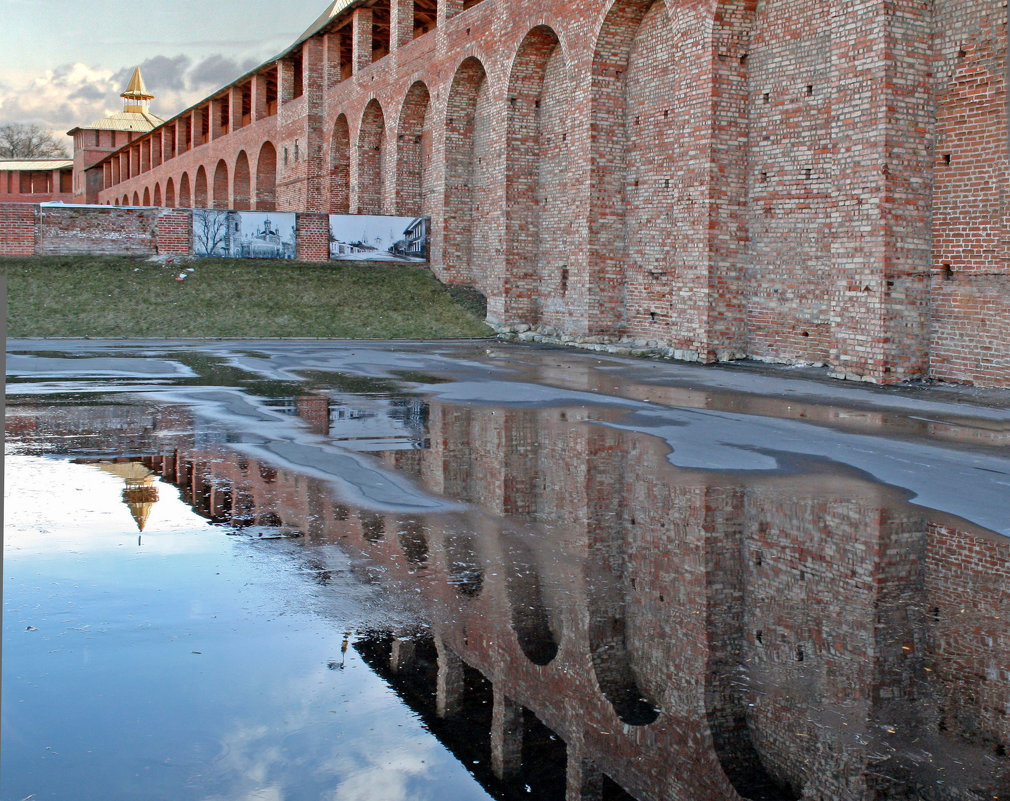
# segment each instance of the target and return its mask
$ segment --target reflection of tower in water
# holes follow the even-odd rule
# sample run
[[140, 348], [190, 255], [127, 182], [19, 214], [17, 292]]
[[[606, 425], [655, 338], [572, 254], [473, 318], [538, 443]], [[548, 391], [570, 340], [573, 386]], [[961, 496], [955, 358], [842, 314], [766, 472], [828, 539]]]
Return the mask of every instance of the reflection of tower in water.
[[123, 502], [128, 506], [139, 531], [143, 532], [151, 511], [153, 504], [159, 500], [158, 490], [155, 484], [157, 476], [153, 471], [139, 462], [102, 462], [98, 466], [104, 471], [122, 478], [126, 485], [122, 493]]

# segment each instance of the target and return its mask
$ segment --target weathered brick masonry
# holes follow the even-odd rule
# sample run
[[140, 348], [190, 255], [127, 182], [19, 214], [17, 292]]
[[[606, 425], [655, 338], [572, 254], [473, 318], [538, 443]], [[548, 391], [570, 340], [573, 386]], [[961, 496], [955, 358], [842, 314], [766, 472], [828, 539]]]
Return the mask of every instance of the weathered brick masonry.
[[0, 204], [0, 255], [9, 256], [23, 256], [35, 254], [37, 219], [40, 206], [26, 204]]
[[473, 284], [487, 294], [490, 321], [546, 328], [564, 337], [625, 337], [669, 348], [679, 356], [704, 361], [749, 356], [776, 362], [827, 364], [833, 373], [885, 383], [923, 375], [990, 385], [1010, 386], [1010, 292], [1008, 286], [1007, 6], [1002, 0], [937, 3], [924, 0], [615, 0], [439, 0], [434, 28], [413, 0], [352, 1], [293, 48], [102, 161], [100, 202], [424, 215], [432, 218], [432, 267], [444, 281]]

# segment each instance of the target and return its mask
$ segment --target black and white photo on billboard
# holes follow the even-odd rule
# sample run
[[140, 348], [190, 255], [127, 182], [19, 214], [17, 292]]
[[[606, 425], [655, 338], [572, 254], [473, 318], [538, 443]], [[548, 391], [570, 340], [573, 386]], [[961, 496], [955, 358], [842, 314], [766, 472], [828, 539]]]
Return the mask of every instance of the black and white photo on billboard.
[[209, 209], [193, 209], [193, 254], [199, 256], [220, 256], [236, 258], [294, 259], [296, 254], [296, 214], [292, 212], [273, 212], [229, 211]]
[[346, 215], [330, 214], [329, 219], [330, 259], [338, 260], [426, 262], [428, 257], [428, 231], [427, 218], [367, 215]]

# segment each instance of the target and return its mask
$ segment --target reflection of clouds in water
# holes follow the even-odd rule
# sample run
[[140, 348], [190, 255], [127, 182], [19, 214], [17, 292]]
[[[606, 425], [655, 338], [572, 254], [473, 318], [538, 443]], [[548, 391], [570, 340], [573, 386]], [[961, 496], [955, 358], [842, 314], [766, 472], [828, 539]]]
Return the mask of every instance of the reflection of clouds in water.
[[243, 801], [284, 801], [285, 796], [281, 787], [274, 786], [262, 788], [253, 791], [244, 797]]
[[430, 759], [429, 751], [416, 743], [406, 743], [391, 750], [376, 754], [356, 754], [363, 760], [370, 760], [371, 764], [355, 768], [352, 762], [345, 766], [351, 773], [332, 794], [332, 801], [398, 801], [409, 798], [420, 799], [416, 788], [408, 788], [408, 779], [423, 776], [429, 769], [424, 757]]
[[290, 792], [302, 792], [315, 785], [324, 801], [394, 801], [425, 798], [428, 793], [418, 791], [415, 780], [422, 779], [441, 758], [420, 725], [404, 725], [404, 718], [390, 707], [388, 691], [366, 667], [349, 664], [350, 670], [339, 673], [342, 692], [334, 691], [334, 673], [320, 663], [319, 668], [274, 684], [262, 697], [261, 703], [222, 737], [221, 757], [214, 764], [223, 785], [232, 788], [226, 795], [207, 795], [203, 801], [283, 801]]

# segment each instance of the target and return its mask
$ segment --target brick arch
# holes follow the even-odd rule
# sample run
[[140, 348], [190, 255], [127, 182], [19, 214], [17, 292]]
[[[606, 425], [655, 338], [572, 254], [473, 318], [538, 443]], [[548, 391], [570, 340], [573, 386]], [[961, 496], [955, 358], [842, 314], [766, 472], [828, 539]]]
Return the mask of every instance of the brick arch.
[[[845, 213], [847, 206], [834, 195], [832, 129], [833, 29], [838, 23], [827, 0], [791, 6], [784, 0], [763, 0], [754, 9], [751, 3], [723, 0], [719, 4], [714, 46], [722, 57], [713, 61], [721, 109], [717, 110], [720, 126], [713, 130], [713, 162], [720, 167], [718, 196], [734, 202], [726, 207], [726, 234], [713, 239], [713, 258], [746, 265], [744, 307], [749, 353], [763, 360], [827, 363], [831, 354], [832, 286], [850, 281], [831, 264], [845, 241], [835, 239], [826, 220]], [[732, 153], [733, 141], [747, 141], [747, 154]], [[803, 30], [804, 43], [783, 34], [784, 30]], [[739, 54], [749, 49], [756, 55], [741, 65]], [[739, 243], [740, 256], [725, 252], [725, 246]], [[747, 164], [757, 180], [747, 183]], [[734, 231], [732, 209], [741, 222]]]
[[159, 207], [163, 205], [162, 198], [162, 191], [160, 182], [155, 184], [153, 196], [153, 204]]
[[136, 207], [140, 205], [140, 196], [138, 192], [134, 190], [133, 196], [133, 200], [132, 205]]
[[179, 191], [178, 206], [184, 208], [192, 208], [192, 203], [191, 186], [188, 173], [183, 173], [179, 182]]
[[[726, 610], [745, 606], [747, 568], [742, 563], [745, 544], [736, 535], [720, 531], [717, 542], [707, 542], [706, 547], [712, 554], [705, 557], [705, 563], [710, 566], [706, 573], [706, 654], [704, 699], [706, 724], [712, 741], [712, 749], [728, 781], [743, 799], [776, 799], [780, 801], [793, 801], [805, 795], [783, 776], [774, 777], [770, 774], [758, 744], [753, 736], [753, 704], [751, 700], [754, 688], [748, 681], [749, 676], [743, 650], [751, 634], [744, 631], [744, 615], [727, 615]], [[766, 745], [775, 738], [761, 737]]]
[[505, 185], [506, 197], [506, 266], [504, 291], [504, 320], [560, 325], [564, 322], [569, 280], [570, 224], [568, 121], [570, 114], [567, 64], [557, 34], [548, 26], [538, 26], [529, 32], [518, 49], [512, 65], [508, 88]]
[[129, 206], [130, 204], [130, 200], [128, 195], [124, 194], [122, 200], [122, 205], [125, 206]]
[[[631, 251], [639, 233], [646, 235], [646, 242], [660, 235], [670, 236], [664, 225], [650, 235], [641, 228], [641, 215], [647, 214], [649, 190], [655, 188], [635, 184], [646, 164], [640, 164], [646, 151], [641, 125], [642, 111], [634, 105], [652, 92], [655, 102], [667, 103], [671, 92], [668, 62], [648, 64], [640, 57], [651, 51], [645, 38], [670, 29], [669, 18], [662, 0], [617, 0], [606, 16], [597, 39], [591, 71], [591, 183], [589, 229], [590, 331], [626, 330], [623, 319], [626, 308], [626, 281], [640, 283], [648, 265], [638, 262]], [[650, 107], [644, 113], [651, 133], [656, 110]], [[669, 308], [649, 308], [654, 314], [669, 319]], [[668, 285], [661, 280], [655, 282], [661, 291]], [[665, 263], [655, 274], [667, 272]], [[673, 61], [675, 54], [668, 51], [666, 58]], [[653, 147], [658, 155], [662, 149]]]
[[431, 181], [429, 176], [432, 138], [428, 117], [430, 98], [427, 86], [418, 80], [409, 88], [400, 111], [397, 134], [396, 204], [396, 213], [401, 215], [418, 216], [429, 214], [426, 189]]
[[[634, 609], [625, 600], [633, 579], [631, 554], [636, 551], [630, 526], [619, 520], [612, 523], [593, 525], [588, 531], [588, 549], [585, 561], [586, 585], [587, 636], [593, 672], [601, 692], [622, 722], [634, 726], [646, 726], [658, 720], [660, 710], [645, 687], [650, 678], [641, 668], [634, 649]], [[604, 473], [613, 469], [618, 476], [623, 474], [632, 455], [619, 444], [623, 434], [610, 431], [592, 432], [587, 443], [593, 453], [610, 454]], [[592, 501], [588, 509], [591, 521], [614, 517], [615, 499], [612, 482], [598, 483], [602, 475], [594, 470], [589, 478]]]
[[444, 227], [443, 263], [444, 277], [449, 283], [472, 283], [488, 291], [478, 266], [481, 255], [484, 231], [481, 222], [482, 208], [473, 187], [491, 185], [492, 163], [483, 157], [489, 145], [488, 138], [491, 131], [488, 82], [485, 67], [476, 57], [469, 57], [459, 65], [450, 86], [446, 105], [445, 134], [445, 189], [444, 212], [447, 223]]
[[356, 214], [382, 214], [382, 181], [385, 152], [385, 125], [384, 116], [379, 102], [373, 98], [367, 105], [363, 114], [358, 134], [357, 151], [357, 193]]
[[541, 666], [549, 665], [557, 655], [559, 648], [548, 610], [544, 603], [541, 582], [532, 551], [523, 543], [517, 542], [509, 547], [507, 555], [506, 589], [511, 615], [511, 625], [521, 650], [532, 663]]
[[244, 150], [240, 150], [236, 159], [233, 177], [233, 195], [232, 208], [239, 210], [249, 210], [251, 206], [251, 175], [248, 156]]
[[344, 114], [339, 114], [334, 123], [331, 136], [330, 157], [329, 209], [331, 213], [347, 214], [350, 210], [350, 137], [348, 121]]
[[227, 209], [229, 206], [229, 180], [227, 163], [222, 159], [218, 161], [215, 168], [212, 189], [212, 207], [216, 209]]
[[207, 172], [202, 164], [197, 171], [193, 189], [193, 202], [194, 208], [209, 208], [209, 196]]
[[151, 195], [149, 187], [145, 187], [142, 198], [142, 205], [146, 207], [151, 205]]
[[255, 188], [255, 206], [256, 210], [272, 211], [276, 210], [276, 191], [277, 157], [276, 149], [270, 141], [266, 141], [261, 147], [257, 160]]

